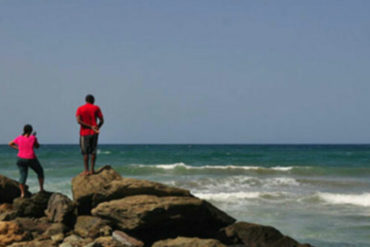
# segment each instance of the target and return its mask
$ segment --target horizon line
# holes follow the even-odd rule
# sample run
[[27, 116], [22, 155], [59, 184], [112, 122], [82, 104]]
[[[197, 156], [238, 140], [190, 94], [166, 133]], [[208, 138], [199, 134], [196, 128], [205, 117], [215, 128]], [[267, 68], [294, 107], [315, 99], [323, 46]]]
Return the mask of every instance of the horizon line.
[[[343, 142], [333, 143], [284, 143], [233, 143], [156, 143], [152, 142], [154, 143], [99, 143], [98, 146], [101, 145], [370, 145], [370, 141], [369, 143], [347, 143]], [[77, 143], [42, 143], [41, 146], [44, 145], [80, 145]], [[9, 145], [6, 143], [2, 143], [1, 146], [5, 145]]]

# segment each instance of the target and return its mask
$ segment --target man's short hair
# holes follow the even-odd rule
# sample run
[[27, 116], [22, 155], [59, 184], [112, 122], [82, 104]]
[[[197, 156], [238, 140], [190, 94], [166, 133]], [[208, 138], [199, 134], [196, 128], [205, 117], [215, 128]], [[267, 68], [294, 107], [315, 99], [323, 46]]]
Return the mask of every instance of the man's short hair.
[[93, 95], [89, 94], [85, 97], [86, 102], [93, 104], [95, 100]]

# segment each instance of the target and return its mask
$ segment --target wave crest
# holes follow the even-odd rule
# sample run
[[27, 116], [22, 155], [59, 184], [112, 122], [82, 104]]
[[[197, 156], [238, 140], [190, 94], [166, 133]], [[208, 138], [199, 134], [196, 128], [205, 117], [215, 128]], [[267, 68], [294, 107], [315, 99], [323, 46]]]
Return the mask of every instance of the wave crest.
[[370, 207], [370, 193], [356, 194], [336, 194], [332, 193], [318, 192], [317, 195], [320, 199], [328, 203], [333, 204], [348, 204], [365, 207]]
[[194, 169], [195, 170], [204, 170], [208, 169], [223, 170], [234, 170], [232, 169], [239, 170], [263, 170], [284, 171], [289, 171], [293, 169], [295, 167], [288, 166], [290, 167], [279, 167], [281, 166], [273, 167], [249, 166], [226, 165], [213, 165], [197, 166], [193, 166], [187, 165], [182, 162], [178, 162], [180, 163], [168, 164], [148, 165], [138, 165], [139, 167], [146, 168], [146, 167], [163, 169], [168, 170], [170, 170], [178, 168], [184, 168], [190, 170]]
[[226, 192], [228, 193], [222, 192], [218, 192], [220, 193], [194, 193], [194, 195], [202, 199], [207, 200], [219, 201], [223, 202], [228, 201], [238, 201], [244, 199], [264, 199], [275, 200], [284, 199], [287, 195], [287, 193], [281, 192]]

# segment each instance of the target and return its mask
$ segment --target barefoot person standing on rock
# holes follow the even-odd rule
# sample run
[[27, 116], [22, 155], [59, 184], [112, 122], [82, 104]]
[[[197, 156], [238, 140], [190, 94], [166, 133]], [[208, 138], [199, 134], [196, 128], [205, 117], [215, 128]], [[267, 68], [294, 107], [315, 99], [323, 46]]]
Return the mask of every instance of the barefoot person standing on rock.
[[[94, 174], [95, 172], [94, 168], [96, 159], [98, 136], [100, 132], [100, 129], [104, 122], [103, 115], [100, 108], [94, 104], [94, 96], [89, 94], [85, 97], [86, 104], [81, 106], [77, 109], [76, 116], [77, 121], [80, 126], [80, 144], [81, 152], [83, 156], [84, 166], [84, 170], [80, 175], [85, 175]], [[91, 156], [91, 169], [89, 172], [89, 164], [90, 154]]]
[[25, 194], [25, 186], [28, 174], [28, 167], [35, 171], [38, 177], [39, 184], [40, 188], [40, 191], [44, 191], [43, 187], [44, 179], [44, 171], [37, 158], [34, 151], [34, 148], [38, 148], [40, 146], [36, 137], [36, 132], [32, 133], [33, 129], [31, 125], [28, 124], [24, 126], [24, 130], [23, 134], [19, 136], [15, 139], [13, 141], [9, 142], [9, 146], [17, 150], [18, 150], [18, 158], [17, 165], [19, 169], [20, 174], [19, 185], [21, 192], [21, 198], [24, 198]]

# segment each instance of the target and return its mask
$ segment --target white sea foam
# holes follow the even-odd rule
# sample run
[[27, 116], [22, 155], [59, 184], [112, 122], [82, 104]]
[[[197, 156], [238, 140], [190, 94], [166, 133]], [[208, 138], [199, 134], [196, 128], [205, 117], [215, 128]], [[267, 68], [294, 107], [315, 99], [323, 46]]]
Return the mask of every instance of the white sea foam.
[[179, 167], [186, 168], [186, 169], [190, 169], [192, 168], [184, 163], [180, 162], [179, 163], [169, 164], [150, 165], [141, 165], [141, 167], [149, 167], [147, 166], [152, 167], [159, 168], [167, 170], [175, 169]]
[[253, 191], [251, 192], [199, 192], [195, 192], [194, 195], [202, 199], [223, 202], [240, 202], [240, 200], [257, 199], [259, 198], [264, 199], [272, 200], [281, 199], [286, 199], [286, 197], [289, 197], [289, 194], [285, 192], [257, 192]]
[[252, 199], [260, 197], [261, 193], [259, 192], [231, 192], [229, 193], [221, 192], [219, 193], [194, 193], [195, 195], [196, 196], [202, 199], [208, 200], [221, 201], [233, 200], [248, 199]]
[[286, 177], [268, 178], [261, 178], [250, 176], [245, 176], [239, 175], [237, 176], [233, 176], [209, 178], [203, 178], [188, 180], [172, 181], [172, 185], [180, 187], [185, 187], [189, 189], [198, 189], [213, 191], [221, 191], [225, 190], [232, 191], [244, 191], [249, 190], [253, 188], [263, 188], [266, 190], [274, 190], [279, 188], [283, 189], [287, 187], [296, 187], [302, 185], [293, 178]]
[[274, 178], [266, 179], [265, 182], [266, 185], [269, 186], [273, 185], [274, 186], [278, 185], [281, 186], [299, 186], [300, 184], [296, 179], [287, 177], [276, 177], [278, 178]]
[[209, 169], [230, 170], [234, 169], [247, 170], [264, 170], [285, 171], [289, 171], [293, 169], [295, 167], [270, 167], [250, 166], [246, 166], [226, 165], [213, 165], [197, 166], [193, 166], [187, 165], [182, 162], [178, 162], [180, 163], [168, 164], [148, 165], [137, 165], [140, 167], [147, 167], [158, 168], [168, 170], [179, 168], [191, 169], [200, 170]]
[[111, 154], [111, 151], [110, 151], [106, 150], [108, 151], [103, 151], [99, 149], [97, 151], [98, 154]]
[[337, 194], [320, 192], [316, 194], [320, 197], [319, 198], [331, 204], [348, 204], [365, 207], [370, 207], [370, 193], [356, 194]]
[[279, 171], [289, 171], [293, 169], [293, 167], [272, 167], [271, 169]]

